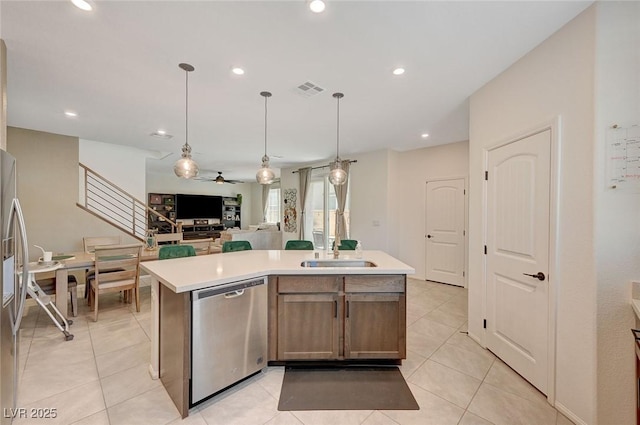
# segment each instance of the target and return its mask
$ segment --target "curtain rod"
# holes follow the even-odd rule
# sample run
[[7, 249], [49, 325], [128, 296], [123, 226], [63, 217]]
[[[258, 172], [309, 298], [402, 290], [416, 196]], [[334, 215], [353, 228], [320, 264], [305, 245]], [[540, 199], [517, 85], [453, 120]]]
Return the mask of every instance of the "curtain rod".
[[[326, 168], [330, 166], [330, 164], [328, 164], [326, 165], [314, 167], [311, 167], [311, 170]], [[356, 160], [349, 160], [349, 163], [355, 163], [358, 161]], [[292, 171], [292, 173], [297, 173], [301, 170], [299, 169], [297, 170]]]

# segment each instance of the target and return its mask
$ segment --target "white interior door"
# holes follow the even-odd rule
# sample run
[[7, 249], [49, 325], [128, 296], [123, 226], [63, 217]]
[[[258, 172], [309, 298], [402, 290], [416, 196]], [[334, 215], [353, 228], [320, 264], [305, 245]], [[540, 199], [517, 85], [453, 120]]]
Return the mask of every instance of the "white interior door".
[[547, 394], [548, 384], [548, 357], [549, 289], [548, 273], [549, 263], [550, 169], [551, 130], [546, 130], [488, 152], [487, 199], [486, 269], [487, 295], [486, 343], [488, 348], [542, 392]]
[[465, 197], [464, 179], [454, 179], [450, 180], [434, 181], [427, 182], [426, 189], [426, 279], [464, 287], [465, 245], [464, 219], [465, 215]]

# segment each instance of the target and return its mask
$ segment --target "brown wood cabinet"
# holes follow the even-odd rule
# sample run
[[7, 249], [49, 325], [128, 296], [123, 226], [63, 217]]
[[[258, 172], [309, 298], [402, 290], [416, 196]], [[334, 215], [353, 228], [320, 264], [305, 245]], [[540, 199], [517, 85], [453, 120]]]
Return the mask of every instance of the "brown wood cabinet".
[[338, 295], [329, 293], [313, 293], [311, 294], [279, 294], [278, 299], [278, 359], [282, 360], [301, 359], [336, 359], [339, 354], [339, 323], [337, 314], [338, 306]]
[[294, 360], [400, 359], [406, 358], [406, 304], [404, 275], [322, 275], [318, 276], [278, 276], [270, 281], [270, 346], [271, 360], [283, 361]]

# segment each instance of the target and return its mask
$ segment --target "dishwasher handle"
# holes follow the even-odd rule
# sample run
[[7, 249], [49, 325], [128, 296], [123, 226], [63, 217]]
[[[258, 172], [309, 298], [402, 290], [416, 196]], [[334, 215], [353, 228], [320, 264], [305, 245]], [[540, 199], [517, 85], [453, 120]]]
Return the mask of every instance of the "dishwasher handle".
[[241, 290], [232, 291], [234, 292], [225, 293], [224, 296], [225, 299], [230, 299], [239, 297], [243, 295], [245, 291], [244, 289], [239, 289]]

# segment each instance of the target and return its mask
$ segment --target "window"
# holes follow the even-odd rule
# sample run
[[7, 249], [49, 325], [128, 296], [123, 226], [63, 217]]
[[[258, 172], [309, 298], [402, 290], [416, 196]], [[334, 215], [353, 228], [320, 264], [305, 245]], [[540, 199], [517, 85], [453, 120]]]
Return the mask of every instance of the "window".
[[[305, 223], [303, 223], [305, 231], [306, 239], [312, 240], [316, 249], [329, 249], [335, 238], [335, 220], [337, 205], [337, 200], [333, 186], [329, 183], [327, 174], [325, 172], [323, 175], [313, 176], [310, 183], [309, 192], [305, 202], [307, 206]], [[350, 197], [348, 192], [347, 199], [344, 213], [346, 222], [346, 235], [348, 235], [350, 226], [349, 221], [349, 211]]]
[[266, 222], [271, 223], [275, 223], [280, 222], [281, 218], [281, 191], [280, 187], [272, 187], [269, 191], [266, 212]]

